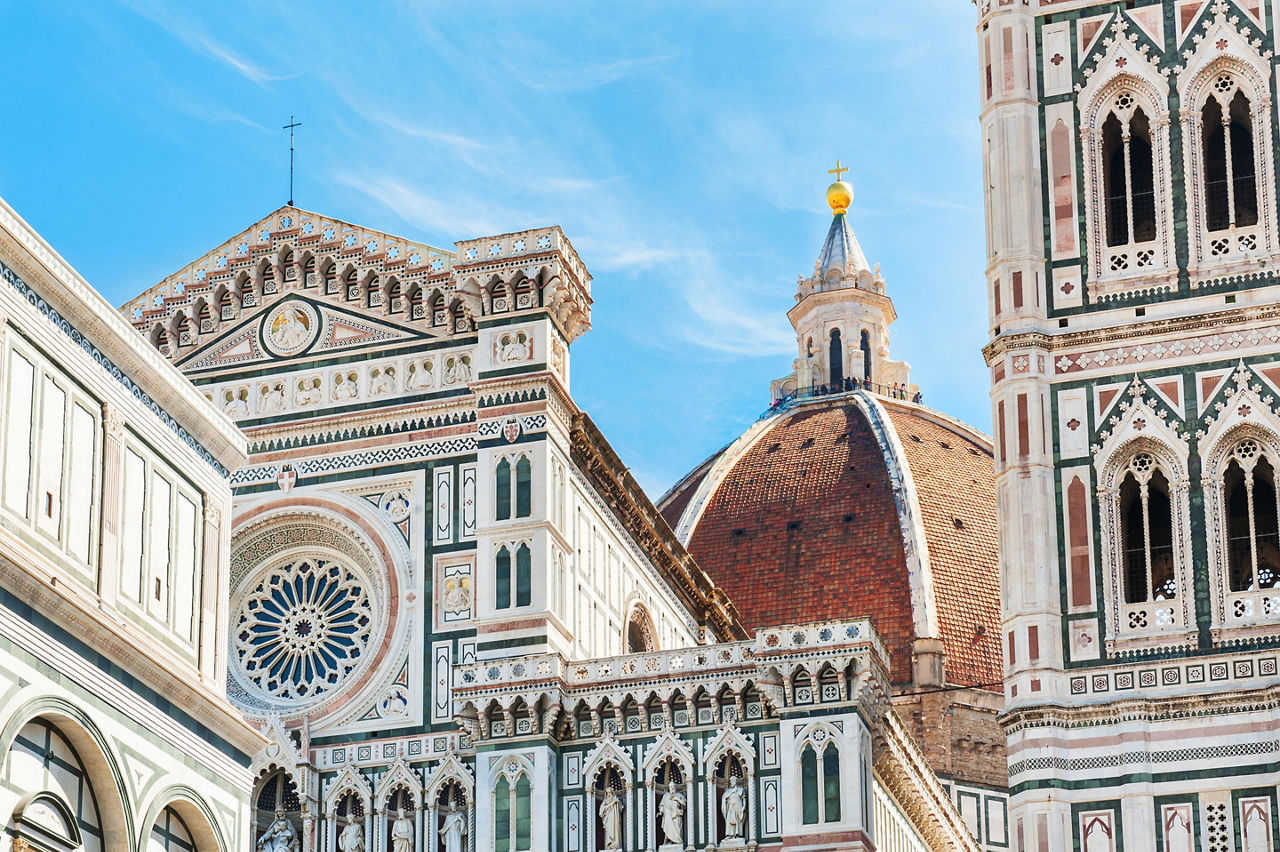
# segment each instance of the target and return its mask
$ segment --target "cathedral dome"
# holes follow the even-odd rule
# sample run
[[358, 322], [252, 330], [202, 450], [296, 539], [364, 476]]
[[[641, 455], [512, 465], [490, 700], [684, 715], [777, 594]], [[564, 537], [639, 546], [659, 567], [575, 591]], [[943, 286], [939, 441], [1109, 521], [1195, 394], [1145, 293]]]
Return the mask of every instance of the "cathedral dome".
[[991, 441], [972, 427], [921, 405], [860, 391], [812, 397], [757, 422], [745, 434], [684, 477], [659, 503], [665, 518], [701, 566], [734, 601], [747, 628], [868, 615], [890, 651], [892, 681], [903, 686], [917, 681], [912, 657], [942, 647], [946, 683], [961, 686], [989, 686], [1002, 680], [994, 480]]

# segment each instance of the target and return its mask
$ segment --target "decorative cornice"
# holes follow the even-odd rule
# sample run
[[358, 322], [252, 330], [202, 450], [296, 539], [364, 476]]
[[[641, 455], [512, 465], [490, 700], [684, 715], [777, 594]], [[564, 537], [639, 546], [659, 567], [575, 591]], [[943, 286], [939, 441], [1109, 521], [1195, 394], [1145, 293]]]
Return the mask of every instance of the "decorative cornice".
[[1274, 713], [1280, 709], [1280, 684], [1259, 689], [1117, 700], [1104, 704], [1093, 704], [1076, 707], [1051, 704], [1019, 707], [1001, 714], [998, 720], [1008, 735], [1027, 730], [1049, 728], [1068, 730], [1116, 725], [1133, 722], [1150, 723], [1181, 721], [1263, 711]]
[[685, 604], [718, 639], [745, 639], [748, 635], [733, 604], [688, 553], [643, 490], [586, 413], [580, 412], [573, 415], [570, 439], [572, 459], [609, 506], [615, 516], [635, 542], [640, 546], [680, 596]]

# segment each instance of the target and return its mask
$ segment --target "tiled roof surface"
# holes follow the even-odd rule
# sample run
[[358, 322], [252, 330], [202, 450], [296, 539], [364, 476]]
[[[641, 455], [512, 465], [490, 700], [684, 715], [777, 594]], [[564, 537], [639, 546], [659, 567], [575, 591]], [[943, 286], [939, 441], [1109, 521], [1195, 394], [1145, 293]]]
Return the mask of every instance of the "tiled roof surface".
[[995, 483], [991, 450], [954, 429], [889, 401], [885, 405], [914, 478], [928, 546], [939, 620], [946, 655], [947, 681], [955, 684], [972, 685], [1000, 683], [1003, 676], [1000, 636], [1000, 614]]
[[820, 407], [806, 406], [777, 418], [776, 424], [738, 462], [716, 489], [691, 537], [688, 549], [713, 580], [729, 594], [748, 629], [837, 618], [869, 616], [891, 654], [891, 679], [902, 684], [911, 681], [910, 656], [913, 633], [909, 588], [898, 518], [883, 457], [865, 418], [853, 404]]
[[[692, 532], [687, 549], [734, 602], [747, 629], [828, 619], [869, 616], [890, 652], [893, 682], [909, 684], [914, 630], [903, 540], [884, 457], [864, 415], [850, 399], [822, 405], [806, 405], [781, 416], [724, 477]], [[959, 426], [934, 421], [913, 406], [886, 400], [884, 405], [897, 432], [915, 483], [929, 554], [949, 682], [963, 686], [1001, 681], [999, 585], [997, 567], [994, 475], [990, 450]], [[705, 473], [701, 472], [670, 497], [662, 512], [674, 528]]]

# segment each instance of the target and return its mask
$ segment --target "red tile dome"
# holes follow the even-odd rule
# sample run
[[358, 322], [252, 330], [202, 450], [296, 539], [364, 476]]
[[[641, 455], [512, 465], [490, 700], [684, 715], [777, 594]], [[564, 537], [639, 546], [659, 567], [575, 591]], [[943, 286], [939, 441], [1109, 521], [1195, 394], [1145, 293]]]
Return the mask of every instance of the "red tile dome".
[[829, 619], [869, 616], [890, 651], [892, 680], [901, 686], [912, 682], [912, 651], [916, 638], [942, 639], [947, 683], [960, 686], [995, 685], [1002, 679], [994, 472], [990, 439], [964, 424], [923, 406], [860, 392], [810, 400], [753, 425], [742, 437], [691, 472], [659, 502], [664, 516], [699, 564], [732, 599], [748, 629]]

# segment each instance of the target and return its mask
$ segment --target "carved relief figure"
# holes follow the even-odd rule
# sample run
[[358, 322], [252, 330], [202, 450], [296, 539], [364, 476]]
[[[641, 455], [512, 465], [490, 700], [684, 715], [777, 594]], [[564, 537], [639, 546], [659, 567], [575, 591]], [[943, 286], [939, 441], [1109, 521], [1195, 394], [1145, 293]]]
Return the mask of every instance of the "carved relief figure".
[[296, 349], [305, 343], [310, 333], [309, 319], [302, 309], [294, 307], [290, 307], [281, 313], [272, 324], [271, 333], [272, 341], [282, 350]]
[[298, 382], [295, 404], [300, 407], [318, 404], [322, 401], [321, 380], [318, 376], [311, 379], [303, 379]]
[[340, 373], [334, 376], [334, 385], [333, 396], [335, 400], [352, 399], [357, 398], [359, 394], [358, 380], [358, 376], [356, 372], [351, 372], [344, 375]]
[[374, 396], [381, 396], [394, 393], [396, 389], [395, 372], [395, 366], [387, 366], [380, 371], [375, 369], [371, 378], [370, 393]]
[[609, 788], [600, 806], [599, 814], [603, 828], [605, 849], [612, 850], [621, 848], [622, 827], [622, 801], [613, 790]]
[[445, 585], [445, 609], [450, 612], [466, 611], [470, 609], [471, 599], [470, 578], [465, 576], [448, 578]]
[[662, 829], [667, 843], [679, 846], [683, 844], [684, 824], [684, 817], [686, 809], [686, 799], [682, 793], [673, 788], [664, 794], [659, 805]]
[[434, 383], [433, 363], [429, 360], [409, 364], [409, 374], [406, 386], [410, 389], [424, 389], [432, 387]]
[[745, 791], [739, 784], [739, 778], [735, 776], [730, 776], [729, 783], [722, 797], [722, 813], [725, 825], [725, 839], [742, 838], [746, 816], [746, 798]]
[[471, 378], [471, 360], [468, 355], [450, 356], [446, 361], [444, 379], [445, 383], [449, 385], [469, 382]]
[[400, 809], [396, 812], [396, 816], [391, 828], [392, 852], [413, 852], [414, 829], [412, 820], [404, 810]]
[[276, 810], [275, 819], [269, 828], [258, 840], [256, 847], [257, 852], [297, 852], [298, 848], [297, 835], [291, 823], [284, 815], [283, 810]]
[[262, 385], [260, 390], [261, 396], [259, 404], [259, 413], [274, 413], [284, 411], [286, 402], [285, 395], [285, 387], [283, 382], [277, 382], [272, 385]]
[[441, 830], [443, 838], [445, 852], [464, 852], [463, 838], [466, 830], [466, 816], [462, 810], [455, 810], [445, 814]]
[[338, 845], [341, 852], [365, 852], [365, 840], [363, 827], [359, 821], [352, 821], [347, 823], [338, 838]]
[[527, 334], [522, 331], [514, 333], [503, 333], [498, 339], [495, 353], [499, 362], [519, 362], [529, 358], [531, 348]]
[[238, 392], [231, 390], [227, 390], [224, 395], [225, 399], [223, 407], [224, 412], [233, 418], [248, 416], [248, 407], [247, 402], [248, 390], [242, 387]]

